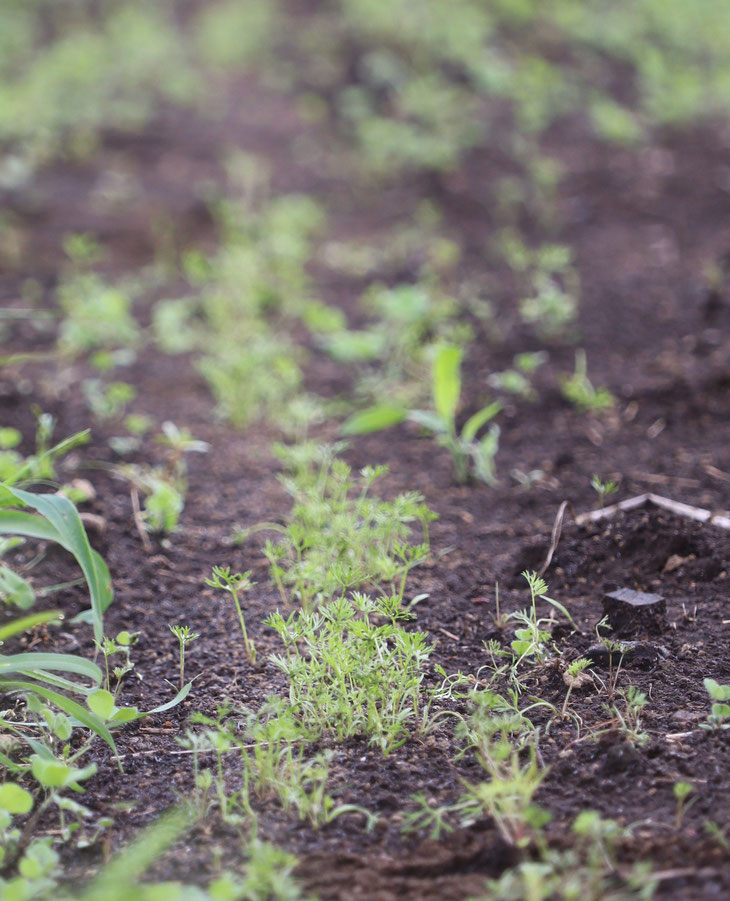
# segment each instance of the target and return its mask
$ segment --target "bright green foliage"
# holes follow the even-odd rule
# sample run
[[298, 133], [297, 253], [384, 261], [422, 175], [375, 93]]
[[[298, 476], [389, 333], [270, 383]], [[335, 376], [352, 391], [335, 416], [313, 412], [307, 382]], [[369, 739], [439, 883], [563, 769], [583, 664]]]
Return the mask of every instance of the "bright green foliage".
[[352, 435], [361, 434], [385, 428], [407, 419], [411, 420], [433, 433], [438, 443], [450, 450], [456, 481], [465, 482], [472, 476], [491, 484], [496, 484], [495, 458], [498, 447], [500, 431], [496, 424], [492, 424], [486, 434], [477, 439], [479, 431], [498, 414], [502, 407], [499, 401], [492, 402], [471, 416], [459, 431], [455, 423], [461, 397], [461, 373], [462, 349], [454, 345], [443, 345], [435, 352], [432, 368], [432, 393], [433, 411], [400, 409], [389, 403], [369, 408], [352, 416], [343, 424], [342, 433]]
[[169, 627], [174, 636], [178, 639], [179, 649], [179, 688], [182, 690], [184, 686], [185, 654], [187, 646], [200, 637], [200, 633], [193, 632], [188, 625], [171, 625]]
[[[630, 146], [640, 141], [654, 124], [685, 122], [727, 111], [730, 49], [725, 26], [727, 9], [715, 0], [640, 0], [617, 8], [601, 0], [560, 0], [554, 3], [453, 0], [446, 6], [437, 0], [339, 0], [316, 15], [301, 39], [295, 73], [335, 97], [331, 104], [348, 135], [359, 147], [364, 165], [383, 176], [406, 169], [452, 170], [466, 150], [487, 143], [495, 135], [505, 142], [503, 108], [510, 107], [517, 134], [510, 135], [517, 159], [527, 142], [561, 118], [586, 109], [599, 137]], [[618, 66], [629, 80], [636, 105], [631, 111], [609, 86]]]
[[[424, 711], [423, 690], [424, 669], [431, 651], [424, 633], [406, 631], [398, 622], [408, 618], [396, 598], [372, 599], [356, 592], [350, 600], [343, 598], [322, 605], [315, 612], [298, 611], [285, 618], [277, 611], [265, 623], [276, 630], [285, 645], [285, 653], [270, 658], [287, 675], [290, 685], [289, 696], [293, 713], [307, 731], [314, 735], [329, 735], [340, 742], [352, 736], [363, 735], [386, 754], [403, 744], [420, 726]], [[380, 618], [387, 621], [378, 626]]]
[[464, 347], [473, 339], [473, 327], [464, 319], [459, 303], [440, 289], [436, 276], [415, 284], [404, 283], [389, 287], [379, 284], [372, 285], [360, 301], [368, 314], [378, 317], [365, 329], [348, 330], [343, 326], [329, 329], [320, 336], [320, 343], [329, 354], [342, 363], [360, 365], [356, 392], [364, 396], [387, 397], [409, 403], [421, 402], [430, 360], [444, 341]]
[[151, 531], [157, 533], [171, 533], [177, 528], [179, 517], [184, 508], [184, 496], [177, 486], [165, 478], [158, 478], [150, 475], [141, 480], [147, 492], [145, 500], [145, 519]]
[[650, 741], [650, 737], [643, 729], [643, 712], [648, 703], [648, 698], [645, 692], [641, 691], [631, 684], [627, 689], [617, 691], [623, 702], [623, 709], [616, 704], [607, 709], [613, 717], [616, 724], [616, 731], [621, 735], [631, 744], [638, 747], [646, 746]]
[[244, 574], [238, 573], [231, 574], [230, 567], [213, 566], [212, 579], [206, 579], [206, 584], [212, 587], [218, 588], [230, 594], [234, 601], [238, 616], [247, 656], [252, 665], [256, 662], [256, 651], [253, 643], [248, 635], [239, 597], [240, 592], [247, 590], [255, 585], [250, 579], [251, 572], [249, 571]]
[[89, 439], [89, 429], [83, 430], [53, 445], [51, 441], [56, 425], [56, 420], [51, 414], [42, 412], [37, 408], [32, 408], [37, 422], [34, 454], [25, 457], [14, 449], [22, 439], [20, 433], [13, 429], [2, 430], [6, 435], [0, 435], [0, 481], [11, 486], [22, 481], [44, 480], [56, 480], [55, 461], [76, 447], [85, 444]]
[[63, 0], [54, 3], [8, 1], [0, 14], [0, 140], [15, 151], [12, 186], [17, 188], [39, 162], [66, 148], [81, 156], [95, 148], [95, 133], [106, 124], [122, 128], [139, 125], [152, 113], [154, 97], [163, 97], [184, 103], [198, 96], [194, 74], [185, 64], [184, 42], [174, 24], [169, 3], [145, 4], [127, 0], [102, 8], [93, 16], [87, 5]]
[[488, 383], [494, 388], [519, 397], [524, 400], [533, 401], [538, 398], [530, 380], [530, 375], [547, 360], [546, 352], [518, 353], [514, 358], [514, 368], [499, 372], [492, 373], [488, 378]]
[[64, 352], [76, 355], [100, 348], [113, 348], [133, 345], [137, 342], [139, 329], [131, 309], [131, 298], [128, 292], [122, 288], [106, 285], [94, 274], [85, 273], [76, 275], [59, 286], [59, 298], [64, 314], [59, 331], [59, 345]]
[[651, 901], [657, 886], [657, 880], [652, 877], [650, 864], [638, 863], [631, 868], [619, 867], [617, 855], [622, 843], [630, 837], [630, 832], [611, 819], [602, 819], [597, 811], [584, 810], [576, 818], [573, 824], [572, 847], [568, 850], [555, 850], [542, 845], [536, 860], [526, 860], [506, 871], [500, 879], [489, 881], [485, 895], [471, 901]]
[[587, 376], [587, 361], [585, 351], [579, 349], [575, 354], [575, 372], [569, 376], [564, 375], [560, 377], [561, 390], [565, 398], [577, 407], [580, 411], [589, 412], [597, 412], [614, 407], [616, 402], [614, 397], [606, 387], [595, 388]]
[[594, 475], [591, 480], [591, 486], [598, 495], [600, 500], [600, 507], [603, 508], [605, 504], [605, 498], [611, 494], [618, 492], [618, 485], [615, 481], [609, 480], [604, 483], [598, 475]]
[[580, 279], [573, 265], [571, 249], [562, 244], [543, 244], [533, 249], [526, 245], [518, 231], [510, 228], [499, 233], [499, 246], [502, 254], [515, 275], [523, 295], [519, 305], [520, 316], [542, 340], [553, 340], [573, 337], [580, 294]]
[[265, 53], [270, 52], [270, 36], [277, 23], [277, 3], [272, 0], [265, 2], [248, 2], [242, 3], [238, 0], [224, 0], [224, 2], [203, 6], [195, 24], [195, 36], [199, 52], [206, 63], [225, 68], [240, 68]]
[[710, 678], [704, 678], [703, 683], [712, 701], [711, 711], [707, 719], [707, 723], [703, 724], [705, 728], [726, 730], [730, 728], [730, 694], [730, 685], [722, 685], [715, 680]]
[[[0, 487], [0, 535], [22, 536], [54, 541], [72, 553], [82, 568], [90, 592], [91, 614], [96, 639], [101, 640], [103, 629], [103, 614], [113, 599], [109, 570], [100, 555], [91, 549], [85, 530], [74, 505], [67, 499], [59, 495], [39, 495], [6, 486]], [[28, 513], [20, 510], [8, 509], [9, 505], [34, 508], [38, 514]]]
[[260, 419], [285, 415], [286, 400], [291, 400], [301, 386], [302, 376], [294, 348], [285, 338], [268, 333], [262, 329], [261, 334], [243, 335], [236, 342], [235, 331], [221, 341], [220, 349], [201, 358], [198, 363], [199, 370], [207, 382], [216, 401], [218, 413], [239, 428]]
[[35, 603], [36, 597], [32, 585], [25, 579], [6, 566], [0, 564], [0, 599], [3, 603], [15, 606], [23, 610], [27, 609]]
[[[220, 709], [216, 718], [210, 718], [198, 713], [191, 718], [191, 722], [205, 726], [201, 732], [189, 731], [183, 744], [193, 750], [198, 793], [208, 794], [214, 783], [216, 800], [225, 821], [238, 824], [245, 820], [256, 823], [256, 814], [252, 805], [254, 799], [278, 798], [285, 812], [295, 811], [300, 819], [307, 819], [316, 829], [324, 826], [343, 814], [357, 813], [365, 816], [369, 830], [377, 818], [361, 807], [350, 804], [339, 804], [326, 792], [332, 751], [310, 755], [306, 732], [293, 711], [282, 698], [270, 698], [257, 713], [244, 710], [239, 717], [226, 708]], [[243, 775], [243, 786], [233, 794], [224, 782], [222, 756], [239, 751]], [[210, 773], [199, 768], [200, 751], [212, 751], [216, 756], [216, 776], [211, 780]]]
[[538, 766], [536, 752], [538, 732], [525, 714], [534, 706], [540, 706], [542, 702], [538, 702], [523, 710], [519, 709], [517, 692], [513, 690], [508, 697], [487, 689], [471, 693], [469, 714], [457, 727], [457, 736], [466, 742], [466, 748], [474, 751], [478, 760], [488, 777], [488, 781], [479, 783], [466, 783], [466, 792], [455, 808], [463, 822], [469, 822], [486, 813], [491, 817], [504, 840], [511, 844], [522, 846], [529, 844], [550, 816], [534, 805], [532, 798], [547, 773]]
[[675, 828], [680, 829], [682, 825], [683, 818], [687, 811], [697, 799], [693, 798], [687, 803], [687, 799], [694, 790], [694, 786], [690, 783], [683, 781], [679, 781], [673, 784], [673, 793], [676, 800], [675, 821]]
[[266, 167], [258, 159], [241, 154], [230, 161], [230, 176], [241, 198], [239, 202], [224, 201], [217, 206], [223, 232], [223, 245], [214, 257], [207, 259], [196, 254], [186, 256], [187, 274], [199, 297], [164, 302], [155, 316], [158, 345], [167, 352], [201, 351], [197, 364], [216, 401], [218, 413], [240, 428], [260, 419], [281, 420], [287, 418], [287, 407], [301, 388], [300, 354], [286, 335], [284, 327], [310, 307], [310, 282], [305, 266], [311, 254], [313, 238], [322, 221], [322, 213], [311, 199], [297, 195], [269, 198]]
[[537, 611], [537, 599], [546, 602], [565, 616], [568, 621], [576, 627], [567, 609], [559, 602], [547, 596], [548, 587], [544, 580], [534, 572], [525, 571], [521, 574], [527, 581], [530, 592], [530, 609], [526, 611], [515, 611], [508, 618], [521, 624], [515, 631], [516, 638], [512, 641], [511, 646], [516, 658], [514, 669], [525, 659], [540, 663], [545, 662], [551, 654], [549, 643], [551, 633], [542, 627], [551, 624], [553, 620], [539, 617]]
[[170, 533], [175, 531], [185, 504], [185, 498], [188, 488], [186, 454], [191, 453], [206, 453], [210, 447], [207, 443], [193, 437], [187, 429], [177, 427], [173, 422], [165, 421], [162, 425], [162, 433], [157, 436], [157, 442], [166, 448], [166, 460], [164, 466], [158, 467], [127, 465], [120, 467], [119, 471], [132, 482], [135, 487], [145, 494], [143, 518], [149, 530], [156, 533]]
[[469, 417], [458, 432], [456, 424], [456, 416], [461, 396], [461, 349], [445, 344], [434, 357], [433, 370], [432, 392], [435, 415], [428, 411], [409, 411], [409, 418], [434, 433], [438, 442], [450, 451], [456, 480], [464, 483], [471, 475], [489, 484], [496, 484], [495, 458], [498, 447], [500, 431], [499, 426], [493, 423], [481, 438], [477, 438], [478, 432], [498, 414], [502, 407], [499, 401], [492, 402]]
[[[280, 445], [277, 451], [291, 472], [280, 479], [293, 500], [293, 507], [285, 527], [264, 523], [256, 529], [274, 528], [282, 534], [278, 541], [266, 543], [265, 552], [271, 564], [271, 573], [285, 601], [291, 594], [306, 610], [360, 585], [373, 586], [383, 592], [393, 590], [403, 601], [407, 575], [429, 552], [428, 525], [435, 517], [417, 492], [404, 492], [388, 502], [370, 495], [372, 484], [387, 472], [387, 467], [365, 467], [357, 477], [353, 477], [349, 466], [335, 456], [336, 448], [329, 446], [301, 445], [288, 448]], [[422, 543], [413, 545], [409, 542], [415, 523], [420, 523]], [[240, 539], [250, 533], [240, 533]]]
[[117, 381], [105, 384], [99, 379], [86, 379], [82, 384], [82, 389], [88, 406], [92, 414], [98, 421], [103, 422], [121, 417], [130, 403], [135, 399], [137, 393], [135, 387], [125, 382]]

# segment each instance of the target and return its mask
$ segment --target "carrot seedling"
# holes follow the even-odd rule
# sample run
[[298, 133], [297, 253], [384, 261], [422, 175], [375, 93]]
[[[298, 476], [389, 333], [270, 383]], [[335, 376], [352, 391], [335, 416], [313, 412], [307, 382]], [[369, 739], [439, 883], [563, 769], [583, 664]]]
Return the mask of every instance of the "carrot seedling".
[[200, 637], [200, 633], [192, 632], [188, 626], [174, 625], [169, 625], [170, 631], [177, 637], [179, 644], [179, 662], [180, 684], [180, 691], [184, 686], [184, 676], [185, 654], [186, 647], [195, 640]]
[[256, 651], [253, 643], [248, 637], [244, 618], [239, 598], [239, 593], [256, 585], [250, 579], [251, 572], [231, 574], [230, 567], [213, 566], [212, 579], [206, 579], [207, 585], [226, 591], [232, 595], [237, 611], [244, 641], [247, 656], [251, 663], [255, 665], [256, 657]]

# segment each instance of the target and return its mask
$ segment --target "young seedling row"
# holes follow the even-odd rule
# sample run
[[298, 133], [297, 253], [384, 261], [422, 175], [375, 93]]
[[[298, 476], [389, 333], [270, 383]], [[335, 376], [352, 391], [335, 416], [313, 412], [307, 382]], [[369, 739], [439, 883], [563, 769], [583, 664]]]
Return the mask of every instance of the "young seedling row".
[[0, 898], [9, 901], [241, 901], [422, 898], [471, 901], [704, 901], [730, 892], [730, 667], [728, 663], [728, 352], [730, 248], [724, 221], [730, 65], [727, 0], [642, 0], [618, 10], [598, 1], [335, 0], [331, 3], [35, 0], [0, 9], [0, 760]]

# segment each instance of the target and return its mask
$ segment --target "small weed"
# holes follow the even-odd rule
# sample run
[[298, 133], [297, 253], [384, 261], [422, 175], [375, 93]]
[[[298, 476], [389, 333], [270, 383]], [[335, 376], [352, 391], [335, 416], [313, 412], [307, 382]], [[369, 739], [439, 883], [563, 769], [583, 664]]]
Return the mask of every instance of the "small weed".
[[[371, 497], [371, 488], [387, 471], [386, 467], [364, 467], [356, 478], [346, 463], [334, 456], [338, 448], [305, 444], [292, 447], [277, 446], [276, 451], [290, 472], [280, 480], [295, 502], [287, 526], [265, 523], [253, 529], [237, 533], [237, 540], [243, 540], [254, 531], [271, 529], [282, 534], [277, 542], [266, 541], [265, 554], [271, 565], [271, 574], [284, 603], [288, 603], [291, 594], [307, 611], [360, 585], [372, 586], [383, 593], [393, 590], [403, 602], [407, 577], [411, 569], [426, 559], [429, 552], [429, 523], [435, 517], [416, 492], [401, 493], [392, 502]], [[420, 523], [422, 543], [411, 545], [408, 541], [414, 522]]]
[[459, 432], [456, 425], [456, 417], [461, 397], [461, 375], [462, 349], [454, 345], [442, 345], [435, 353], [432, 370], [432, 396], [434, 411], [410, 410], [389, 405], [375, 406], [353, 415], [342, 425], [343, 434], [355, 435], [375, 431], [392, 426], [407, 419], [418, 424], [434, 435], [438, 443], [450, 451], [456, 481], [463, 483], [473, 476], [491, 485], [496, 484], [495, 457], [498, 449], [500, 430], [494, 423], [482, 438], [476, 439], [479, 431], [503, 409], [500, 401], [493, 401], [468, 418]]
[[730, 700], [730, 685], [722, 685], [715, 680], [710, 678], [704, 678], [703, 683], [705, 688], [713, 702], [706, 723], [701, 724], [703, 728], [714, 730], [725, 730], [730, 729], [730, 704], [726, 703]]
[[617, 492], [618, 490], [618, 484], [614, 481], [610, 480], [605, 482], [597, 475], [594, 474], [591, 480], [591, 487], [598, 494], [600, 505], [600, 509], [604, 509], [606, 497]]
[[499, 880], [489, 882], [487, 895], [473, 901], [575, 901], [649, 901], [655, 893], [657, 881], [652, 878], [651, 867], [648, 863], [638, 863], [628, 870], [619, 866], [617, 854], [622, 844], [631, 833], [612, 820], [604, 819], [595, 811], [585, 810], [578, 815], [573, 824], [573, 847], [566, 851], [551, 849], [541, 842], [536, 860], [526, 860], [504, 873]]
[[88, 406], [94, 418], [103, 423], [121, 417], [130, 403], [135, 399], [137, 392], [133, 386], [125, 382], [117, 381], [105, 384], [99, 379], [86, 379], [82, 384], [82, 389]]
[[618, 694], [622, 699], [624, 703], [622, 711], [616, 704], [606, 708], [616, 723], [617, 730], [630, 744], [640, 747], [644, 746], [650, 742], [650, 736], [643, 730], [642, 713], [648, 702], [647, 695], [632, 685], [625, 690], [619, 690]]
[[517, 658], [514, 669], [525, 659], [529, 658], [538, 663], [544, 663], [549, 655], [548, 641], [551, 633], [542, 628], [553, 620], [538, 617], [536, 604], [538, 599], [545, 601], [565, 616], [577, 632], [577, 627], [566, 608], [559, 602], [547, 596], [548, 586], [537, 573], [525, 571], [521, 574], [527, 581], [530, 592], [531, 607], [529, 611], [517, 611], [510, 614], [510, 619], [521, 624], [515, 633], [516, 637], [511, 644], [512, 649]]
[[184, 678], [185, 654], [187, 646], [200, 637], [200, 634], [192, 631], [188, 626], [174, 625], [169, 625], [169, 629], [178, 640], [179, 644], [179, 687], [181, 691], [184, 686]]
[[571, 662], [564, 673], [563, 678], [567, 686], [567, 690], [560, 716], [564, 718], [567, 712], [570, 696], [574, 688], [578, 688], [591, 683], [591, 676], [585, 671], [594, 663], [591, 659], [581, 657]]
[[255, 583], [250, 580], [250, 571], [243, 574], [239, 573], [231, 574], [230, 567], [213, 566], [212, 579], [205, 579], [207, 585], [228, 592], [233, 598], [238, 616], [247, 656], [252, 666], [256, 661], [256, 652], [253, 642], [249, 639], [239, 597], [240, 593], [254, 587]]
[[587, 376], [587, 361], [585, 351], [578, 349], [575, 353], [575, 368], [573, 374], [569, 376], [564, 375], [560, 377], [561, 390], [565, 398], [581, 411], [596, 412], [615, 407], [615, 398], [606, 387], [595, 388]]
[[[384, 597], [374, 600], [366, 595], [354, 593], [351, 600], [342, 597], [319, 607], [317, 611], [298, 611], [285, 618], [278, 612], [268, 618], [265, 624], [274, 629], [285, 644], [285, 655], [272, 655], [271, 661], [289, 677], [291, 708], [303, 726], [318, 735], [329, 733], [338, 742], [355, 735], [366, 735], [385, 755], [402, 745], [411, 733], [422, 727], [423, 716], [428, 712], [423, 700], [424, 668], [431, 651], [424, 633], [406, 631], [398, 622], [408, 618], [397, 597]], [[374, 620], [386, 620], [379, 626]]]
[[683, 819], [687, 811], [697, 799], [693, 798], [687, 802], [688, 796], [694, 791], [694, 787], [689, 783], [682, 781], [678, 781], [673, 786], [673, 793], [676, 801], [675, 818], [675, 827], [678, 831], [681, 828]]
[[[104, 686], [107, 691], [111, 691], [111, 675], [115, 675], [116, 683], [114, 689], [114, 698], [118, 697], [124, 677], [135, 668], [131, 660], [131, 649], [139, 638], [140, 632], [131, 633], [125, 630], [118, 633], [114, 639], [105, 636], [102, 641], [96, 643], [97, 649], [103, 656], [105, 667], [105, 679]], [[112, 670], [110, 675], [109, 659], [118, 654], [123, 656], [123, 662]]]

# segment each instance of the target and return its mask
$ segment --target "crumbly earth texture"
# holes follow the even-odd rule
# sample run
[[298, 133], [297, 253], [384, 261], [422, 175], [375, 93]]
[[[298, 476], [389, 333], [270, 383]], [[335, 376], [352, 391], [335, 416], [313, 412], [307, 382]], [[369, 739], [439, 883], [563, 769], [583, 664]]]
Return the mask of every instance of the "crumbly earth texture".
[[[730, 284], [711, 291], [703, 273], [730, 253], [727, 180], [728, 133], [709, 125], [681, 135], [665, 132], [645, 150], [607, 150], [574, 122], [549, 131], [545, 144], [566, 172], [559, 190], [560, 240], [573, 249], [583, 288], [578, 327], [594, 385], [607, 385], [618, 401], [607, 414], [581, 413], [562, 398], [555, 373], [573, 371], [573, 345], [556, 343], [536, 380], [538, 402], [510, 401], [503, 414], [497, 486], [454, 484], [448, 453], [408, 423], [354, 441], [344, 455], [354, 468], [381, 462], [390, 467], [381, 492], [420, 491], [439, 518], [432, 526], [432, 557], [410, 575], [408, 593], [428, 595], [416, 608], [416, 624], [436, 646], [431, 660], [449, 672], [475, 673], [488, 662], [485, 640], [509, 641], [512, 629], [495, 623], [495, 583], [503, 612], [523, 608], [529, 601], [521, 571], [540, 569], [550, 546], [553, 521], [563, 499], [578, 513], [599, 506], [589, 482], [595, 473], [619, 481], [619, 499], [650, 491], [714, 511], [727, 508], [730, 479]], [[189, 454], [189, 490], [177, 532], [145, 549], [134, 520], [129, 484], [112, 473], [111, 428], [94, 426], [92, 440], [63, 463], [62, 473], [91, 479], [98, 495], [82, 508], [103, 518], [103, 531], [90, 531], [92, 543], [108, 560], [117, 594], [105, 622], [107, 632], [141, 631], [133, 656], [141, 679], [129, 678], [123, 699], [145, 710], [172, 695], [178, 650], [167, 624], [182, 621], [201, 634], [186, 658], [195, 685], [183, 705], [118, 732], [123, 774], [100, 743], [93, 753], [100, 771], [87, 785], [84, 803], [100, 815], [117, 807], [110, 846], [118, 847], [192, 788], [191, 761], [177, 743], [193, 710], [212, 715], [223, 701], [255, 708], [269, 695], [286, 693], [283, 676], [266, 657], [281, 647], [262, 620], [280, 604], [257, 536], [240, 546], [231, 540], [234, 529], [283, 518], [289, 507], [270, 448], [279, 432], [267, 424], [238, 430], [215, 420], [207, 387], [188, 355], [169, 357], [146, 345], [123, 377], [138, 389], [134, 411], [184, 426], [211, 446], [207, 454]], [[623, 586], [666, 598], [667, 619], [660, 634], [634, 636], [650, 648], [623, 665], [619, 685], [632, 684], [649, 695], [643, 725], [651, 740], [637, 749], [610, 728], [597, 741], [581, 740], [572, 721], [555, 720], [541, 737], [540, 751], [548, 773], [535, 799], [553, 815], [545, 833], [557, 848], [569, 843], [571, 820], [587, 807], [635, 828], [621, 852], [622, 865], [649, 858], [662, 877], [656, 897], [702, 901], [730, 894], [728, 853], [702, 826], [708, 819], [729, 830], [730, 732], [702, 730], [710, 707], [702, 679], [730, 682], [729, 532], [649, 507], [578, 527], [568, 511], [545, 581], [579, 628], [555, 627], [554, 640], [564, 662], [580, 657], [594, 644], [604, 594]], [[282, 94], [252, 79], [230, 88], [231, 112], [217, 127], [169, 109], [138, 134], [104, 133], [98, 155], [85, 162], [54, 163], [38, 174], [31, 194], [5, 198], [25, 239], [24, 253], [0, 275], [0, 295], [13, 304], [26, 277], [39, 279], [47, 306], [63, 263], [60, 239], [68, 233], [93, 232], [103, 242], [110, 277], [142, 269], [155, 255], [149, 223], [168, 215], [180, 246], [215, 246], [216, 231], [205, 206], [189, 188], [195, 179], [220, 177], [217, 147], [228, 141], [271, 160], [275, 191], [309, 193], [327, 208], [329, 239], [375, 242], [402, 213], [429, 199], [443, 211], [445, 232], [461, 245], [460, 277], [480, 277], [496, 223], [490, 187], [510, 166], [498, 153], [473, 151], [456, 173], [369, 189], [352, 184], [336, 167], [295, 152], [303, 140], [328, 144], [327, 123], [306, 123]], [[380, 814], [372, 833], [355, 814], [316, 830], [269, 801], [260, 803], [259, 835], [298, 855], [297, 877], [308, 891], [324, 899], [463, 899], [475, 896], [518, 859], [486, 818], [433, 839], [399, 829], [417, 791], [437, 804], [453, 804], [480, 768], [469, 754], [456, 761], [452, 726], [445, 725], [385, 756], [360, 739], [334, 745], [329, 788], [339, 803], [354, 803]], [[86, 427], [90, 416], [77, 386], [90, 372], [85, 363], [37, 362], [0, 371], [2, 425], [20, 428], [32, 453], [32, 402], [58, 417], [58, 437]], [[197, 826], [162, 859], [150, 875], [206, 883], [217, 859], [233, 867], [241, 850], [238, 834], [212, 817]], [[498, 336], [481, 329], [464, 365], [465, 397], [487, 394], [486, 377], [509, 366], [515, 353], [538, 347], [524, 328], [515, 324]], [[233, 605], [204, 583], [213, 563], [251, 572], [257, 587], [246, 596], [246, 620], [260, 657], [255, 667], [246, 658]], [[94, 205], [94, 186], [113, 158], [137, 174], [145, 186], [136, 203], [111, 215]], [[318, 295], [354, 315], [361, 284], [314, 262], [310, 271]], [[326, 356], [313, 352], [304, 370], [308, 389], [335, 398], [349, 377]], [[94, 654], [84, 626], [34, 632], [27, 647]], [[8, 331], [7, 352], [53, 349], [54, 333], [20, 321]], [[575, 691], [572, 704], [587, 729], [606, 721], [605, 697], [589, 686]], [[536, 670], [532, 693], [561, 708], [566, 686], [558, 663]], [[102, 851], [67, 851], [66, 877], [79, 883], [100, 866]], [[77, 575], [63, 552], [48, 548], [37, 579], [55, 583]], [[510, 275], [497, 267], [491, 289], [496, 311], [515, 303]], [[675, 831], [675, 782], [690, 781], [696, 799]], [[71, 587], [53, 598], [70, 619], [85, 604], [82, 590]], [[134, 460], [159, 459], [160, 448], [147, 439]], [[510, 474], [542, 471], [528, 489]], [[336, 424], [314, 430], [323, 441], [337, 438]], [[152, 296], [134, 307], [143, 321]]]

